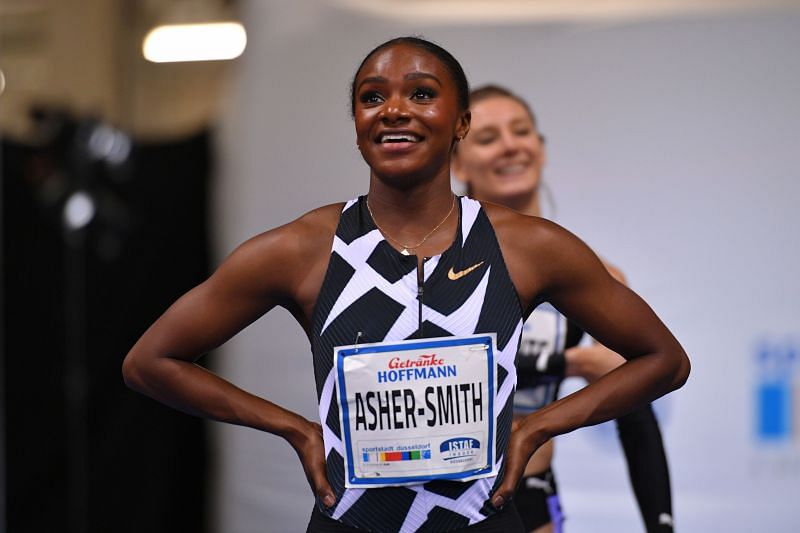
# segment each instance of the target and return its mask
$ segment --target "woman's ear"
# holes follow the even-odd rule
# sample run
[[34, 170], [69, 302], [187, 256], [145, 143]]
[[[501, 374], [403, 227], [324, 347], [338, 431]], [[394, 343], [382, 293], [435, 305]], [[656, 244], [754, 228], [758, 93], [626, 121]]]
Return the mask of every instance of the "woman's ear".
[[468, 109], [460, 115], [456, 129], [456, 136], [459, 140], [463, 140], [469, 132], [471, 119], [471, 113]]
[[460, 157], [458, 153], [458, 143], [462, 141], [469, 131], [471, 118], [471, 112], [468, 110], [461, 114], [456, 130], [456, 141], [451, 158], [451, 176], [454, 176], [458, 182], [466, 185], [467, 181], [463, 176], [463, 165]]
[[545, 168], [547, 161], [547, 150], [546, 137], [542, 134], [538, 132], [538, 136], [541, 148], [540, 149], [540, 168]]
[[540, 168], [544, 168], [546, 166], [548, 157], [547, 148], [547, 146], [543, 143], [541, 147], [541, 163]]

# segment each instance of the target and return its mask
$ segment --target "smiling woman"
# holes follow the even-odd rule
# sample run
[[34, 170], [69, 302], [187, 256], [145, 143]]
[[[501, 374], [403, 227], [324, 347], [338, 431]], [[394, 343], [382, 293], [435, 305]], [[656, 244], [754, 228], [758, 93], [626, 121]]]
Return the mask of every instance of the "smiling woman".
[[[450, 189], [450, 163], [454, 147], [469, 132], [468, 87], [460, 65], [448, 52], [421, 38], [399, 38], [383, 44], [368, 54], [355, 74], [351, 102], [359, 150], [370, 168], [369, 195], [319, 208], [285, 225], [252, 238], [234, 251], [210, 278], [175, 302], [145, 333], [127, 355], [122, 371], [129, 386], [188, 413], [259, 429], [285, 438], [297, 453], [317, 501], [307, 530], [311, 532], [524, 531], [510, 498], [531, 454], [550, 437], [607, 420], [680, 386], [688, 378], [688, 359], [675, 339], [641, 299], [611, 277], [596, 256], [579, 240], [551, 222], [520, 215], [504, 208], [454, 196]], [[311, 344], [321, 424], [244, 391], [193, 363], [198, 357], [224, 342], [275, 306], [286, 307], [305, 329]], [[512, 433], [512, 407], [516, 376], [514, 361], [525, 316], [544, 299], [550, 301], [594, 336], [632, 360], [581, 391], [526, 417]], [[389, 368], [394, 360], [420, 360], [424, 356], [441, 363], [445, 372], [404, 372]]]

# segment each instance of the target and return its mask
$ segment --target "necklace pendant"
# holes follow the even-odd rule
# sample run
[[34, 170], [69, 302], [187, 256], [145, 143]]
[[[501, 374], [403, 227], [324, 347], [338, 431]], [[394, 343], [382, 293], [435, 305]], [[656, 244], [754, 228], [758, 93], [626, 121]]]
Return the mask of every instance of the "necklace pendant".
[[401, 254], [405, 256], [409, 256], [410, 254], [409, 250], [408, 249], [404, 247], [401, 251]]

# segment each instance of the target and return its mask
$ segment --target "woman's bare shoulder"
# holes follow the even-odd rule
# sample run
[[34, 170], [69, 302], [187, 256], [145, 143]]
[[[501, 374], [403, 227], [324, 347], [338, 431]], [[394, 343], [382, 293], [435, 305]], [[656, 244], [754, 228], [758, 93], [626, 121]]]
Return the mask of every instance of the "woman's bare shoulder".
[[241, 280], [245, 286], [261, 286], [262, 290], [287, 289], [295, 287], [307, 276], [308, 272], [322, 269], [322, 264], [327, 262], [340, 214], [344, 204], [340, 203], [321, 207], [308, 212], [288, 223], [256, 235], [238, 246], [226, 259], [220, 267], [214, 277], [230, 280]]
[[570, 233], [557, 224], [540, 217], [524, 215], [506, 207], [488, 202], [481, 202], [482, 208], [486, 213], [498, 238], [501, 242], [501, 246], [521, 246], [528, 249], [532, 245], [546, 245], [555, 239], [563, 238]]
[[340, 217], [345, 204], [341, 202], [320, 207], [306, 213], [294, 221], [288, 224], [287, 227], [290, 231], [296, 232], [306, 240], [310, 241], [305, 244], [312, 244], [319, 240], [332, 240], [337, 228]]
[[[239, 249], [255, 255], [265, 252], [291, 255], [313, 253], [325, 242], [332, 242], [338, 223], [339, 218], [345, 203], [335, 203], [317, 208], [306, 213], [291, 222], [256, 235], [241, 245]], [[325, 249], [326, 254], [330, 249]]]
[[[518, 252], [522, 254], [533, 254], [540, 257], [545, 251], [552, 260], [560, 257], [568, 257], [578, 252], [585, 251], [586, 246], [578, 237], [556, 223], [543, 218], [522, 215], [506, 207], [486, 202], [481, 203], [493, 226], [503, 249]], [[626, 284], [626, 278], [621, 269], [601, 258], [602, 262], [606, 269], [617, 281]]]
[[549, 291], [567, 281], [580, 279], [577, 270], [594, 263], [599, 267], [600, 263], [588, 247], [576, 236], [554, 222], [538, 217], [522, 215], [510, 209], [485, 202], [483, 207], [493, 226], [507, 268], [521, 300], [525, 304], [538, 301]]

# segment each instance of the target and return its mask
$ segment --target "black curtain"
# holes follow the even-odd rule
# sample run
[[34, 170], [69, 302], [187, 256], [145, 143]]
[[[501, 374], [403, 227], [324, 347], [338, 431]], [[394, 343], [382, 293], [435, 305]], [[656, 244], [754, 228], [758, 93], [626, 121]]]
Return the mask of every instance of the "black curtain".
[[[204, 422], [162, 406], [125, 388], [121, 376], [121, 361], [140, 334], [181, 294], [204, 279], [208, 273], [207, 194], [212, 167], [210, 134], [206, 132], [179, 142], [156, 145], [134, 145], [126, 162], [111, 163], [83, 158], [78, 125], [71, 125], [49, 144], [36, 147], [3, 141], [3, 191], [4, 401], [6, 419], [7, 529], [16, 533], [51, 531], [131, 532], [204, 531], [205, 517], [207, 447]], [[84, 457], [86, 478], [76, 483], [74, 442], [69, 440], [75, 426], [68, 396], [71, 392], [67, 377], [73, 375], [67, 340], [76, 336], [67, 329], [76, 323], [83, 328], [86, 395]], [[82, 246], [66, 245], [62, 219], [64, 203], [76, 187], [83, 187], [96, 202], [96, 215], [82, 233]], [[76, 288], [85, 298], [85, 314], [70, 300]], [[76, 263], [83, 283], [72, 284]], [[75, 490], [86, 492], [76, 500]]]

